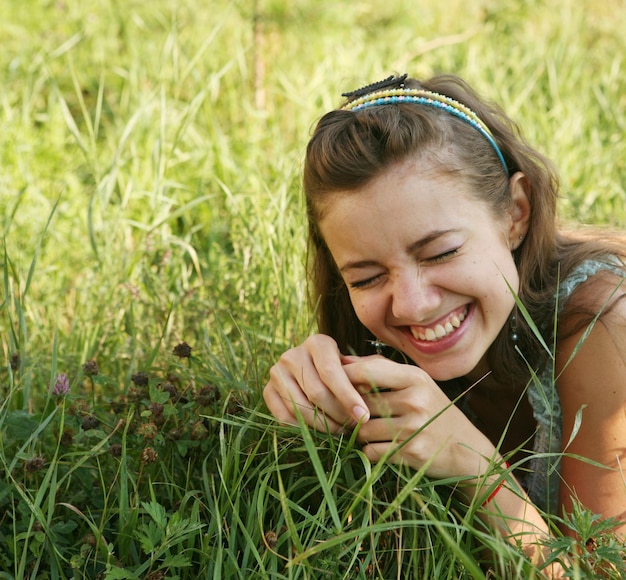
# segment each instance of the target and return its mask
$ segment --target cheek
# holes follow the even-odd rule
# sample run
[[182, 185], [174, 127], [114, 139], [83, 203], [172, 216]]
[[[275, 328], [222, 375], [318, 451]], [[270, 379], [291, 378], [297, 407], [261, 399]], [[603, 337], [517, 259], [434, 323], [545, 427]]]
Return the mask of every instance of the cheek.
[[503, 284], [507, 293], [510, 293], [511, 289], [516, 294], [519, 290], [519, 274], [512, 256], [509, 254], [501, 264], [499, 275], [503, 279]]
[[353, 307], [358, 318], [362, 324], [371, 329], [371, 327], [376, 325], [380, 318], [380, 307], [376, 305], [375, 301], [362, 297], [351, 298]]
[[487, 298], [488, 309], [502, 322], [506, 320], [511, 310], [515, 305], [515, 296], [519, 290], [519, 278], [515, 267], [500, 270], [492, 285], [494, 289]]
[[371, 314], [371, 309], [368, 305], [367, 301], [361, 299], [361, 300], [352, 300], [353, 307], [358, 318], [363, 323], [370, 318]]
[[510, 294], [509, 285], [513, 292], [517, 293], [519, 289], [519, 275], [515, 263], [511, 254], [507, 251], [503, 250], [501, 254], [495, 257], [492, 263], [492, 267], [490, 272], [485, 272], [486, 275], [485, 280], [490, 279], [491, 283], [490, 285], [500, 293]]

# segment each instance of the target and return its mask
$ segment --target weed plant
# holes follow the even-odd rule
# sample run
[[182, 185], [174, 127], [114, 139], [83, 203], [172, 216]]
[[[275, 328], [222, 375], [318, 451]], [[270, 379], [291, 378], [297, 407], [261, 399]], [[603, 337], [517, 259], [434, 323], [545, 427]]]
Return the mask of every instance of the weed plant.
[[[405, 2], [398, 0], [322, 4], [313, 0], [154, 0], [150, 2], [106, 0], [0, 0], [0, 265], [0, 578], [144, 578], [540, 578], [540, 572], [513, 546], [492, 535], [452, 492], [458, 481], [435, 481], [384, 463], [369, 465], [350, 433], [340, 438], [272, 422], [259, 396], [269, 368], [282, 352], [314, 330], [306, 303], [303, 265], [306, 229], [300, 186], [300, 158], [314, 119], [339, 102], [339, 93], [396, 71], [426, 76], [438, 71], [459, 73], [518, 119], [530, 141], [556, 161], [563, 179], [562, 212], [567, 219], [619, 227], [626, 223], [624, 31], [626, 6], [622, 0], [541, 1]], [[577, 541], [555, 532], [551, 554], [565, 563], [571, 578], [625, 577], [622, 547], [599, 516], [578, 508], [563, 523], [581, 536]]]

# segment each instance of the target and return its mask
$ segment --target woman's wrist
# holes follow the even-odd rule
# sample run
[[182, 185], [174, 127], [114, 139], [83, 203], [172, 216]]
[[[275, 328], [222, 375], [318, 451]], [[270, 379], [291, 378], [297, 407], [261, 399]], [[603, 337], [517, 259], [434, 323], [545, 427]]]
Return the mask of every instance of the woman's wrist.
[[467, 478], [458, 489], [466, 497], [469, 502], [486, 505], [492, 501], [502, 488], [507, 478], [513, 477], [509, 464], [487, 440], [487, 445], [483, 445], [483, 449], [475, 454], [475, 463], [470, 462], [465, 465], [465, 471], [476, 474]]
[[498, 476], [499, 480], [496, 486], [482, 503], [481, 505], [483, 508], [493, 500], [498, 494], [502, 489], [505, 483], [508, 473], [510, 469], [510, 465], [506, 460], [503, 465], [504, 472]]
[[[537, 565], [541, 565], [546, 561], [547, 555], [544, 543], [550, 536], [549, 527], [538, 508], [534, 504], [512, 474], [508, 463], [506, 469], [496, 476], [501, 478], [485, 498], [478, 510], [477, 515], [488, 524], [490, 528], [501, 535], [510, 543], [519, 546], [530, 560]], [[547, 578], [555, 579], [563, 577], [563, 571], [559, 563], [554, 563], [543, 571]], [[487, 492], [483, 486], [483, 492]]]

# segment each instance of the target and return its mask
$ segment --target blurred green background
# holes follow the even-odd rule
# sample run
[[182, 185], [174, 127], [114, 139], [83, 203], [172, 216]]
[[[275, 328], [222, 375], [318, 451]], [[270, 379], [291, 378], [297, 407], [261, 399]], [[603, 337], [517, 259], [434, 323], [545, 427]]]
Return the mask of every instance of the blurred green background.
[[[626, 222], [625, 79], [624, 70], [626, 5], [622, 0], [498, 1], [364, 1], [324, 3], [311, 0], [171, 1], [2, 1], [0, 29], [0, 232], [5, 252], [4, 308], [0, 322], [0, 344], [7, 359], [16, 349], [44, 359], [56, 328], [66, 357], [79, 360], [94, 356], [109, 360], [151, 347], [161, 335], [170, 340], [187, 338], [207, 347], [217, 324], [230, 334], [238, 323], [264, 343], [278, 341], [283, 345], [306, 329], [307, 317], [302, 317], [302, 256], [305, 233], [299, 185], [301, 155], [312, 125], [322, 113], [340, 103], [340, 93], [396, 72], [420, 76], [449, 71], [463, 76], [484, 95], [502, 104], [534, 145], [558, 163], [563, 181], [562, 215], [568, 220], [623, 226]], [[41, 235], [56, 203], [56, 210], [45, 235]], [[19, 337], [19, 316], [28, 332]]]

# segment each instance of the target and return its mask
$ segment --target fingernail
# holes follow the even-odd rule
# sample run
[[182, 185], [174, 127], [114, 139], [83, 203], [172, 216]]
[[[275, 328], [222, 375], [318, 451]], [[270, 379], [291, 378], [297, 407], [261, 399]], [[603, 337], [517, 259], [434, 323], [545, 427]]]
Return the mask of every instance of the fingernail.
[[357, 422], [361, 421], [363, 419], [367, 420], [367, 418], [369, 414], [368, 410], [358, 405], [357, 405], [352, 408], [353, 416]]

